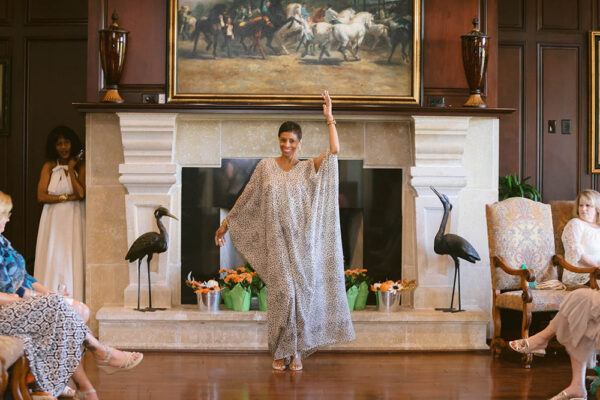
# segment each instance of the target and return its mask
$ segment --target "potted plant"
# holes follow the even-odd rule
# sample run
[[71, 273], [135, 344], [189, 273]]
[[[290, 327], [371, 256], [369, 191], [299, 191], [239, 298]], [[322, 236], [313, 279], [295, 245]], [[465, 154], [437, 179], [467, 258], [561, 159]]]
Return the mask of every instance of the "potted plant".
[[253, 275], [257, 273], [246, 272], [246, 267], [240, 267], [233, 271], [227, 271], [228, 275], [224, 278], [227, 283], [233, 282], [233, 286], [230, 290], [229, 294], [232, 304], [232, 309], [235, 311], [249, 311], [250, 307], [251, 293], [251, 286]]
[[355, 275], [354, 270], [344, 270], [345, 278], [345, 282], [348, 304], [350, 311], [353, 311], [355, 307], [356, 299], [358, 295], [359, 289]]
[[197, 302], [200, 310], [205, 311], [216, 312], [219, 308], [221, 288], [216, 280], [210, 280], [206, 282], [199, 282], [194, 279], [190, 272], [185, 282], [187, 286], [193, 289], [197, 296]]
[[371, 279], [367, 275], [367, 269], [361, 268], [351, 269], [345, 271], [347, 280], [350, 279], [354, 285], [358, 288], [358, 291], [354, 307], [354, 310], [361, 310], [365, 309], [368, 295], [369, 291], [369, 286]]
[[232, 304], [230, 295], [231, 289], [236, 285], [232, 278], [234, 274], [238, 273], [234, 270], [219, 269], [220, 274], [219, 285], [222, 289], [221, 292], [221, 296], [223, 299], [224, 304], [227, 309], [232, 309]]
[[371, 284], [371, 290], [375, 292], [378, 310], [386, 312], [395, 311], [399, 310], [400, 303], [403, 292], [415, 290], [416, 284], [416, 280], [397, 280], [399, 281], [387, 280], [389, 281]]
[[541, 201], [541, 194], [534, 186], [524, 183], [531, 177], [527, 177], [519, 181], [518, 175], [516, 174], [508, 175], [499, 177], [499, 184], [498, 188], [499, 194], [499, 201], [501, 201], [511, 197], [521, 197], [528, 198], [535, 201]]

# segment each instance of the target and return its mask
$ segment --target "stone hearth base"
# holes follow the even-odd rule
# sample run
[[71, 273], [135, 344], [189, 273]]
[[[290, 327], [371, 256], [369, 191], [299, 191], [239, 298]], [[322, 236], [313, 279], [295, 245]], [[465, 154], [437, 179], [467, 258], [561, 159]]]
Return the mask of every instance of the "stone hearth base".
[[[99, 325], [100, 340], [106, 344], [126, 349], [210, 350], [223, 351], [267, 351], [266, 313], [257, 311], [241, 312], [222, 310], [217, 313], [200, 312], [193, 306], [180, 306], [169, 310], [150, 313], [135, 312], [131, 308], [115, 307], [103, 307], [96, 315]], [[327, 350], [362, 351], [440, 350], [447, 351], [488, 349], [486, 342], [486, 330], [490, 314], [480, 311], [468, 311], [452, 314], [429, 310], [417, 310], [409, 309], [394, 313], [383, 313], [376, 311], [374, 307], [369, 307], [365, 310], [352, 312], [352, 318], [357, 339], [349, 343], [327, 347]]]

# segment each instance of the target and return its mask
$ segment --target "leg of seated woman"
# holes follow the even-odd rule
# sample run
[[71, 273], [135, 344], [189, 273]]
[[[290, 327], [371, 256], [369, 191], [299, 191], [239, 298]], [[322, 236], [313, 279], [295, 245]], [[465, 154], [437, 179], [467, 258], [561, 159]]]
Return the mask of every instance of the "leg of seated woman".
[[[108, 354], [111, 350], [111, 348], [102, 344], [92, 335], [88, 333], [85, 338], [84, 343], [85, 347], [93, 354], [97, 361], [101, 361], [106, 360]], [[122, 351], [113, 348], [111, 355], [107, 365], [114, 367], [121, 367], [126, 363], [130, 353], [133, 362], [136, 362], [143, 357], [142, 353], [136, 352], [131, 353]]]
[[79, 391], [84, 392], [88, 392], [85, 396], [85, 399], [80, 400], [97, 400], [98, 398], [96, 393], [90, 391], [94, 389], [86, 374], [82, 364], [80, 363], [76, 370], [73, 374], [72, 377], [76, 384]]
[[72, 304], [72, 306], [77, 313], [82, 319], [84, 323], [87, 323], [89, 319], [90, 314], [89, 307], [86, 305], [78, 301], [74, 300]]
[[585, 380], [586, 364], [579, 361], [572, 356], [570, 356], [572, 373], [572, 379], [570, 385], [560, 393], [565, 393], [567, 396], [567, 398], [573, 398], [577, 397], [586, 398], [587, 394], [585, 387]]

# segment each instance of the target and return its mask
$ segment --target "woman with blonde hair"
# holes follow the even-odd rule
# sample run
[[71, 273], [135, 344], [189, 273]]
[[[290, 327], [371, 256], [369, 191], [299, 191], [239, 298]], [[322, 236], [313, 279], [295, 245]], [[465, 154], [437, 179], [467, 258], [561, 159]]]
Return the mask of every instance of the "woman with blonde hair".
[[[562, 239], [565, 250], [565, 257], [566, 261], [575, 266], [586, 267], [600, 267], [600, 226], [598, 218], [600, 214], [600, 193], [593, 190], [583, 190], [577, 195], [573, 211], [574, 217], [566, 224], [562, 235]], [[568, 285], [582, 285], [587, 283], [589, 279], [589, 274], [581, 274], [563, 270], [562, 282]]]
[[51, 399], [62, 394], [71, 376], [79, 388], [79, 400], [94, 400], [98, 398], [80, 362], [85, 350], [91, 351], [100, 367], [110, 372], [129, 370], [139, 364], [144, 356], [140, 353], [123, 352], [101, 344], [90, 332], [76, 308], [87, 318], [87, 307], [60, 294], [47, 289], [26, 272], [24, 259], [2, 234], [10, 218], [12, 207], [12, 201], [10, 196], [0, 191], [0, 334], [18, 337], [24, 340], [24, 352], [35, 380], [36, 390], [43, 392], [35, 395], [34, 399]]

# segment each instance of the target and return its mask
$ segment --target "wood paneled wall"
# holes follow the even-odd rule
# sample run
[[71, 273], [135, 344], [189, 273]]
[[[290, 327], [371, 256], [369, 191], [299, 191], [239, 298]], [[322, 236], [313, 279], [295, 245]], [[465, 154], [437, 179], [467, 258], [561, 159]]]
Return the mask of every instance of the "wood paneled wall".
[[[424, 0], [424, 29], [423, 52], [424, 105], [430, 95], [443, 95], [447, 103], [456, 107], [462, 105], [468, 97], [468, 88], [462, 64], [460, 36], [469, 32], [472, 27], [471, 21], [476, 16], [481, 22], [481, 29], [491, 37], [490, 57], [485, 92], [489, 106], [497, 107], [497, 60], [495, 56], [497, 49], [497, 0]], [[99, 101], [103, 95], [103, 85], [98, 59], [97, 31], [103, 27], [113, 10], [117, 10], [121, 27], [130, 31], [127, 55], [120, 92], [127, 102], [140, 102], [142, 92], [166, 92], [166, 37], [168, 0], [144, 0], [144, 7], [139, 7], [139, 3], [125, 0], [89, 0], [89, 39], [88, 84], [87, 99], [92, 102]]]
[[11, 124], [6, 134], [0, 133], [0, 190], [7, 192], [13, 197], [14, 207], [11, 220], [7, 227], [5, 234], [28, 261], [33, 260], [41, 207], [36, 200], [37, 183], [44, 160], [44, 150], [47, 133], [55, 126], [61, 124], [72, 127], [84, 139], [84, 117], [72, 106], [72, 102], [85, 100], [87, 41], [87, 2], [78, 0], [2, 0], [0, 4], [0, 58], [8, 60], [8, 82], [10, 90], [7, 98]]
[[[599, 188], [596, 177], [588, 174], [588, 42], [587, 35], [589, 30], [598, 29], [598, 0], [502, 0], [498, 4], [499, 49], [498, 106], [518, 109], [516, 113], [503, 117], [500, 123], [500, 174], [518, 173], [522, 177], [531, 176], [530, 182], [541, 190], [544, 201], [560, 199], [573, 199], [579, 190], [587, 188]], [[562, 134], [561, 121], [570, 121], [570, 134]], [[556, 129], [553, 134], [549, 129], [549, 121], [556, 121]]]

